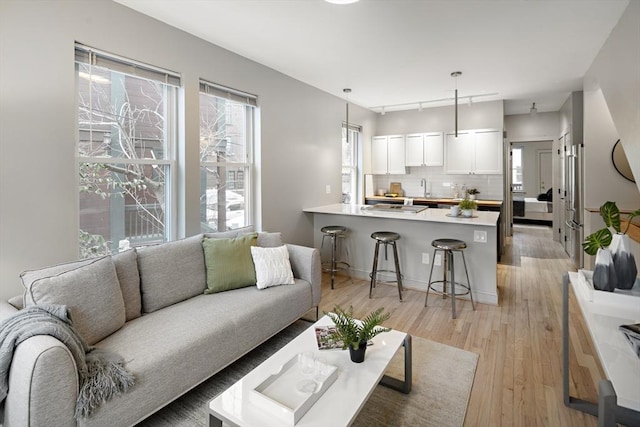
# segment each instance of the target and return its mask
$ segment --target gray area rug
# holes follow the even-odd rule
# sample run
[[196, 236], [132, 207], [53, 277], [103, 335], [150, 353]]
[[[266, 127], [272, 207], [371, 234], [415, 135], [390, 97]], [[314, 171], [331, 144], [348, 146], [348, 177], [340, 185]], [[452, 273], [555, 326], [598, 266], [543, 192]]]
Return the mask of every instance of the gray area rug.
[[[424, 339], [413, 337], [413, 387], [411, 393], [406, 395], [379, 385], [359, 414], [353, 425], [357, 427], [388, 426], [425, 426], [451, 427], [463, 425], [478, 358], [476, 354]], [[208, 421], [207, 402], [240, 379], [277, 350], [294, 338], [312, 324], [304, 321], [298, 321], [239, 360], [139, 424], [139, 426], [176, 426], [183, 427], [206, 426]], [[403, 367], [403, 349], [401, 348], [386, 373], [402, 379]]]

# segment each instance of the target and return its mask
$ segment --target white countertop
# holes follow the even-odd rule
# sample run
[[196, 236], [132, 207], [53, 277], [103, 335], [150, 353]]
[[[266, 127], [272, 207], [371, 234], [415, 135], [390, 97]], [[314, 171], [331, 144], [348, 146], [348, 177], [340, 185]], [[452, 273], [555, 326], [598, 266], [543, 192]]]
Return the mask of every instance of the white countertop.
[[372, 205], [350, 204], [337, 204], [328, 205], [303, 209], [304, 212], [325, 214], [329, 214], [396, 219], [415, 221], [437, 222], [444, 223], [452, 223], [461, 225], [488, 226], [496, 227], [499, 214], [499, 212], [485, 211], [475, 211], [473, 218], [457, 217], [449, 217], [450, 209], [444, 209], [428, 208], [418, 213], [408, 212], [395, 212], [381, 211], [372, 209]]
[[607, 292], [595, 290], [580, 278], [580, 274], [575, 272], [569, 272], [570, 282], [575, 292], [576, 297], [607, 378], [611, 381], [616, 392], [618, 405], [640, 411], [640, 360], [634, 353], [631, 346], [618, 328], [621, 324], [634, 324], [640, 322], [640, 297], [616, 292]]

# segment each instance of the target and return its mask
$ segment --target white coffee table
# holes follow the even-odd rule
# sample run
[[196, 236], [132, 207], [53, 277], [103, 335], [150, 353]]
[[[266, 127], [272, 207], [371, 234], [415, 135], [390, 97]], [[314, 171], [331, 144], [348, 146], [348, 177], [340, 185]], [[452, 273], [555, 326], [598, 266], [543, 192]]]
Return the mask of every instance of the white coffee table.
[[[274, 427], [283, 425], [281, 420], [270, 416], [258, 406], [250, 402], [249, 392], [271, 375], [277, 373], [282, 365], [303, 351], [312, 351], [315, 356], [323, 358], [327, 363], [338, 367], [338, 376], [335, 381], [299, 421], [296, 426], [315, 426], [319, 427], [334, 426], [346, 426], [351, 424], [378, 383], [408, 394], [411, 389], [411, 336], [405, 332], [393, 331], [380, 334], [373, 339], [374, 345], [367, 347], [364, 363], [351, 363], [349, 352], [338, 349], [330, 350], [318, 350], [316, 342], [314, 325], [332, 325], [332, 322], [326, 315], [228, 389], [209, 402], [209, 426], [221, 427], [223, 423], [232, 426]], [[400, 380], [383, 375], [393, 356], [401, 346], [404, 346], [404, 380]]]

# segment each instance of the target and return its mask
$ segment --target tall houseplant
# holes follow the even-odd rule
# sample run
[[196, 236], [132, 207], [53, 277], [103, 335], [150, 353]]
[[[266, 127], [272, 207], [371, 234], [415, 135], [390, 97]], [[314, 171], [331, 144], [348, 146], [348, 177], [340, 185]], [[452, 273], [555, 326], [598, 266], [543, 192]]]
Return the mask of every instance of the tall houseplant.
[[331, 338], [343, 342], [343, 349], [349, 348], [350, 352], [351, 360], [356, 363], [361, 363], [364, 359], [367, 343], [371, 339], [381, 333], [390, 331], [390, 329], [379, 325], [390, 318], [390, 313], [384, 313], [384, 308], [379, 308], [365, 317], [360, 321], [353, 318], [353, 307], [350, 307], [348, 311], [343, 310], [340, 306], [335, 306], [332, 312], [324, 312], [334, 323], [336, 327], [336, 331]]
[[633, 254], [630, 252], [627, 232], [633, 218], [640, 215], [640, 208], [632, 212], [627, 217], [628, 222], [624, 231], [621, 230], [621, 220], [619, 210], [615, 202], [608, 201], [600, 207], [600, 214], [606, 227], [588, 235], [582, 245], [585, 252], [590, 255], [596, 255], [596, 264], [594, 268], [594, 285], [597, 289], [613, 291], [615, 287], [622, 289], [629, 289], [633, 287], [638, 272]]

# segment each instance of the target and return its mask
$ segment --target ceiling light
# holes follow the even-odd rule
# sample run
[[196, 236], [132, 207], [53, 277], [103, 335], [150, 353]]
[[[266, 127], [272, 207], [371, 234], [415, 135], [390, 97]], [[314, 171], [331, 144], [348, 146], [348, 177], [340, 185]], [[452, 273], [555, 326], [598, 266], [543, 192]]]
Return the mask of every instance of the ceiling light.
[[344, 88], [343, 91], [345, 93], [346, 97], [346, 143], [349, 144], [349, 93], [351, 93], [351, 89], [349, 88]]
[[455, 103], [454, 107], [455, 113], [455, 138], [459, 137], [458, 136], [458, 95], [457, 82], [457, 78], [463, 73], [459, 71], [451, 72], [451, 76], [455, 78]]
[[385, 106], [381, 107], [381, 115], [385, 115], [385, 107], [383, 107]]
[[532, 116], [536, 115], [537, 111], [537, 109], [535, 105], [535, 101], [534, 103], [533, 101], [532, 106], [530, 109], [530, 115]]
[[329, 3], [341, 5], [354, 3], [360, 0], [324, 0]]
[[419, 103], [418, 110], [420, 112], [422, 112], [423, 108], [422, 103]]

